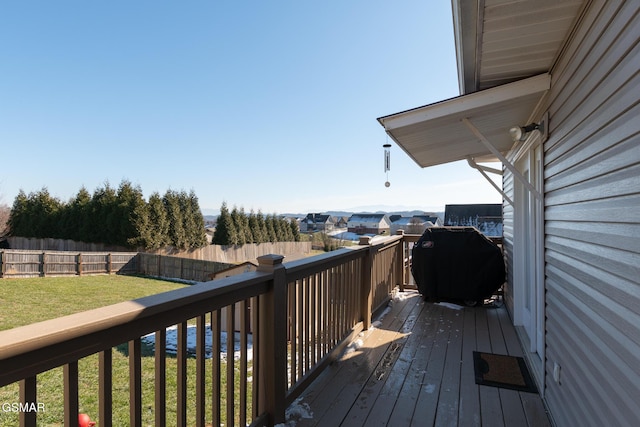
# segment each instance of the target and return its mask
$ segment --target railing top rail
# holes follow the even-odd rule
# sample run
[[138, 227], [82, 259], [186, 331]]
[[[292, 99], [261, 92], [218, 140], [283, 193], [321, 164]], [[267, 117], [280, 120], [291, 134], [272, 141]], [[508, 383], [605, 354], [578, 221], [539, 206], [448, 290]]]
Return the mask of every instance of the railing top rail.
[[303, 277], [308, 273], [314, 271], [319, 271], [336, 266], [354, 259], [364, 256], [364, 250], [368, 247], [360, 246], [348, 247], [302, 259], [288, 262], [284, 264], [287, 270], [288, 278], [292, 280]]
[[21, 379], [106, 349], [127, 341], [234, 303], [267, 292], [273, 274], [262, 272], [249, 272], [211, 282], [205, 282], [175, 290], [28, 325], [0, 332], [0, 387]]
[[40, 249], [36, 250], [30, 249], [6, 249], [2, 248], [0, 252], [9, 253], [41, 254], [43, 253], [52, 254], [77, 254], [100, 255], [106, 255], [110, 254], [115, 255], [115, 254], [122, 255], [136, 255], [140, 252], [132, 251], [99, 251], [77, 250], [58, 250]]
[[361, 245], [346, 247], [333, 251], [311, 257], [285, 263], [289, 280], [295, 280], [306, 276], [311, 272], [324, 270], [344, 263], [365, 256], [365, 251], [373, 248], [378, 250], [387, 246], [392, 245], [402, 240], [402, 235], [391, 236], [371, 239], [370, 245]]

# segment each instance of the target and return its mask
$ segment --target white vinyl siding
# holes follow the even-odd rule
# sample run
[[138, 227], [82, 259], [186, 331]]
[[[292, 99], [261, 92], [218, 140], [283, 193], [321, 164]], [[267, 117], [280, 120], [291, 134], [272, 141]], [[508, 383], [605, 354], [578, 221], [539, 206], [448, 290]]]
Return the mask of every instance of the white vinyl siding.
[[[640, 3], [636, 1], [593, 1], [552, 72], [552, 86], [547, 105], [550, 117], [549, 139], [545, 142], [545, 184], [546, 338], [546, 382], [545, 399], [557, 425], [636, 425], [640, 417], [640, 308], [640, 133]], [[560, 367], [559, 382], [553, 380], [554, 363]]]

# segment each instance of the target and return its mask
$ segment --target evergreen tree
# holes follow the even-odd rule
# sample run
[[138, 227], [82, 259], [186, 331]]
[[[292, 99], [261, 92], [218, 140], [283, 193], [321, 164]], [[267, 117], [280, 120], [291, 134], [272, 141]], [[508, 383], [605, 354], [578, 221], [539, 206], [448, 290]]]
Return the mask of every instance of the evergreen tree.
[[24, 191], [20, 190], [13, 203], [8, 222], [8, 227], [12, 236], [32, 237], [28, 221], [28, 198]]
[[266, 219], [262, 212], [259, 210], [257, 215], [257, 219], [258, 225], [260, 228], [260, 232], [262, 240], [262, 242], [268, 242], [270, 241], [270, 237], [268, 229], [266, 222]]
[[207, 244], [204, 220], [202, 213], [199, 206], [198, 199], [193, 190], [188, 194], [185, 192], [181, 193], [182, 200], [184, 205], [184, 226], [187, 236], [188, 248], [193, 249], [205, 246]]
[[140, 187], [134, 187], [130, 182], [125, 180], [121, 183], [117, 193], [113, 212], [114, 220], [114, 235], [113, 237], [115, 244], [122, 246], [128, 246], [138, 238], [137, 221], [136, 215], [147, 215], [144, 208], [145, 202]]
[[258, 244], [263, 243], [266, 241], [263, 230], [263, 226], [264, 224], [260, 222], [259, 217], [252, 209], [248, 217], [249, 227], [252, 233], [253, 238], [253, 242]]
[[253, 232], [250, 226], [249, 219], [248, 215], [245, 213], [244, 208], [240, 208], [239, 214], [239, 218], [245, 235], [245, 239], [246, 243], [255, 243], [255, 239], [253, 235]]
[[167, 212], [162, 199], [159, 194], [156, 192], [150, 196], [148, 203], [148, 220], [144, 235], [148, 243], [144, 246], [153, 249], [159, 249], [169, 245], [170, 241], [169, 233], [170, 227], [170, 221], [168, 217]]
[[169, 221], [169, 232], [168, 234], [171, 245], [179, 249], [187, 249], [188, 247], [186, 232], [184, 228], [184, 217], [179, 194], [169, 189], [165, 194], [163, 200]]
[[289, 220], [283, 216], [279, 218], [280, 226], [282, 230], [283, 239], [280, 241], [290, 242], [294, 241], [294, 237], [291, 229]]
[[212, 244], [221, 245], [236, 245], [238, 241], [234, 223], [225, 201], [223, 203], [217, 221], [216, 228], [212, 240]]
[[268, 239], [267, 241], [274, 243], [278, 241], [278, 238], [275, 226], [276, 220], [275, 222], [275, 217], [271, 215], [267, 215], [265, 218], [265, 221]]
[[91, 205], [91, 195], [84, 186], [80, 188], [74, 199], [71, 199], [65, 209], [66, 213], [64, 222], [65, 234], [65, 238], [72, 239], [70, 240], [89, 242], [89, 221]]
[[274, 227], [276, 235], [276, 241], [279, 242], [286, 241], [286, 235], [285, 231], [282, 226], [282, 218], [278, 217], [275, 213], [272, 215]]
[[51, 197], [46, 187], [43, 187], [38, 193], [30, 193], [28, 198], [29, 214], [28, 214], [33, 232], [33, 237], [44, 238], [48, 237], [57, 238], [62, 237], [62, 228], [59, 223], [60, 212], [62, 208], [62, 204], [58, 199]]
[[240, 245], [247, 243], [247, 239], [240, 212], [235, 205], [231, 212], [231, 216], [236, 233], [236, 240], [237, 240], [235, 244]]
[[298, 224], [296, 220], [292, 218], [289, 222], [290, 230], [291, 228], [291, 233], [293, 237], [293, 241], [298, 242], [301, 240], [300, 232]]
[[95, 189], [91, 201], [91, 212], [89, 224], [90, 229], [89, 242], [100, 242], [112, 245], [115, 241], [114, 236], [116, 231], [119, 227], [115, 213], [116, 199], [116, 193], [114, 189], [110, 187], [109, 183], [105, 183], [104, 187]]

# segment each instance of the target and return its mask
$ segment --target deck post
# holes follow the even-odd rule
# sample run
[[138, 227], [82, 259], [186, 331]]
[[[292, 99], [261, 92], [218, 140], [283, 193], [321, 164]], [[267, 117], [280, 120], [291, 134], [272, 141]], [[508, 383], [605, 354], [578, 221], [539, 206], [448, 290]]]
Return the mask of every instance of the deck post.
[[364, 246], [369, 246], [365, 252], [365, 256], [363, 260], [363, 267], [361, 289], [362, 300], [361, 303], [361, 312], [363, 325], [363, 329], [365, 330], [369, 329], [371, 325], [372, 307], [373, 293], [372, 289], [373, 267], [373, 255], [371, 245], [371, 237], [367, 236], [361, 236], [359, 239], [359, 245]]
[[258, 271], [273, 274], [271, 291], [259, 297], [259, 307], [260, 319], [257, 326], [260, 342], [258, 353], [259, 372], [258, 399], [258, 414], [268, 414], [269, 425], [285, 423], [287, 374], [287, 288], [286, 269], [282, 263], [284, 257], [280, 255], [269, 254], [257, 258], [259, 263]]
[[[399, 248], [397, 252], [396, 263], [396, 270], [395, 274], [397, 279], [397, 284], [400, 292], [404, 292], [405, 288], [406, 280], [405, 274], [404, 263], [406, 258], [405, 251], [405, 242], [403, 237], [400, 243]], [[404, 230], [399, 229], [396, 234], [400, 236], [404, 236]]]

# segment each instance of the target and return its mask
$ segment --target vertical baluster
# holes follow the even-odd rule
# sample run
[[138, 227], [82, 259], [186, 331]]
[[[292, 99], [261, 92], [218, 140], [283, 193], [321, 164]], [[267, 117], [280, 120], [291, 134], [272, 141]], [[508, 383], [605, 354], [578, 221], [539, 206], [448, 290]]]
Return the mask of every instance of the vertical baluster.
[[235, 384], [234, 354], [235, 316], [235, 304], [231, 304], [230, 306], [227, 306], [227, 349], [226, 389], [226, 400], [227, 406], [226, 410], [227, 418], [225, 425], [230, 426], [235, 425], [235, 418], [234, 414], [235, 406], [234, 392]]
[[202, 315], [197, 318], [196, 332], [196, 427], [204, 427], [205, 423], [205, 348], [206, 320], [204, 315]]
[[297, 296], [296, 307], [298, 315], [296, 321], [296, 335], [298, 344], [297, 363], [298, 370], [297, 375], [297, 380], [303, 377], [304, 371], [304, 364], [305, 342], [306, 340], [304, 324], [304, 284], [302, 279], [296, 281]]
[[247, 322], [248, 313], [247, 308], [247, 300], [239, 301], [240, 323], [240, 370], [239, 374], [240, 382], [240, 400], [239, 405], [240, 413], [239, 426], [247, 426], [247, 376], [248, 370], [247, 357], [248, 337]]
[[355, 295], [355, 284], [353, 272], [354, 272], [354, 262], [353, 260], [346, 263], [347, 275], [347, 283], [349, 295], [348, 310], [348, 318], [349, 324], [353, 327], [357, 321], [354, 315], [354, 310], [353, 308], [356, 300]]
[[221, 313], [219, 309], [211, 313], [212, 346], [212, 423], [214, 426], [221, 425], [221, 368], [220, 363], [221, 345], [220, 341], [221, 327]]
[[65, 427], [75, 427], [78, 423], [79, 404], [78, 383], [78, 362], [76, 361], [63, 366], [64, 398], [64, 423]]
[[289, 314], [288, 323], [288, 336], [290, 345], [289, 354], [290, 365], [289, 372], [290, 377], [287, 384], [290, 386], [296, 382], [297, 374], [297, 345], [298, 345], [296, 324], [297, 316], [297, 289], [296, 282], [292, 284], [288, 284], [288, 310]]
[[253, 353], [252, 362], [252, 419], [259, 417], [258, 410], [258, 392], [260, 385], [260, 373], [259, 369], [260, 363], [258, 359], [258, 350], [260, 343], [260, 337], [258, 333], [258, 323], [260, 316], [258, 297], [254, 297], [251, 299], [252, 339], [252, 351]]
[[324, 343], [324, 348], [323, 355], [326, 355], [328, 352], [331, 344], [331, 340], [330, 321], [331, 323], [330, 314], [331, 300], [330, 289], [327, 270], [323, 270], [325, 271], [320, 272], [320, 279], [322, 284], [324, 297], [324, 311], [323, 315], [324, 321], [323, 327]]
[[113, 408], [112, 401], [112, 348], [99, 353], [99, 418], [101, 427], [112, 427], [112, 412]]
[[344, 265], [341, 264], [335, 267], [335, 280], [338, 287], [338, 315], [337, 319], [338, 329], [338, 340], [342, 341], [343, 334], [345, 329], [344, 324], [345, 316], [344, 318], [345, 298], [344, 280], [343, 269]]
[[331, 349], [339, 342], [338, 329], [338, 297], [338, 287], [336, 281], [335, 268], [332, 267], [329, 271], [329, 278], [331, 285], [331, 322], [332, 336]]
[[[37, 400], [37, 381], [35, 376], [21, 380], [19, 384], [20, 400], [21, 404], [36, 404]], [[19, 413], [19, 422], [21, 427], [36, 427], [36, 419], [37, 411], [24, 411]]]
[[319, 359], [318, 356], [318, 333], [317, 310], [317, 299], [315, 278], [312, 274], [308, 279], [310, 283], [311, 305], [310, 315], [311, 323], [311, 332], [312, 364], [315, 365]]
[[129, 342], [129, 383], [130, 405], [130, 427], [141, 427], [142, 423], [142, 378], [141, 355], [141, 342], [139, 338]]
[[166, 329], [163, 328], [155, 333], [155, 393], [154, 397], [155, 401], [155, 427], [166, 427]]
[[304, 279], [304, 310], [305, 348], [304, 354], [305, 362], [305, 373], [309, 371], [311, 363], [312, 353], [312, 343], [311, 318], [310, 319], [311, 311], [310, 306], [311, 302], [310, 293], [310, 283], [308, 277]]
[[177, 367], [177, 426], [185, 426], [187, 421], [187, 337], [187, 322], [183, 322], [178, 325], [177, 336], [177, 355], [176, 359]]

